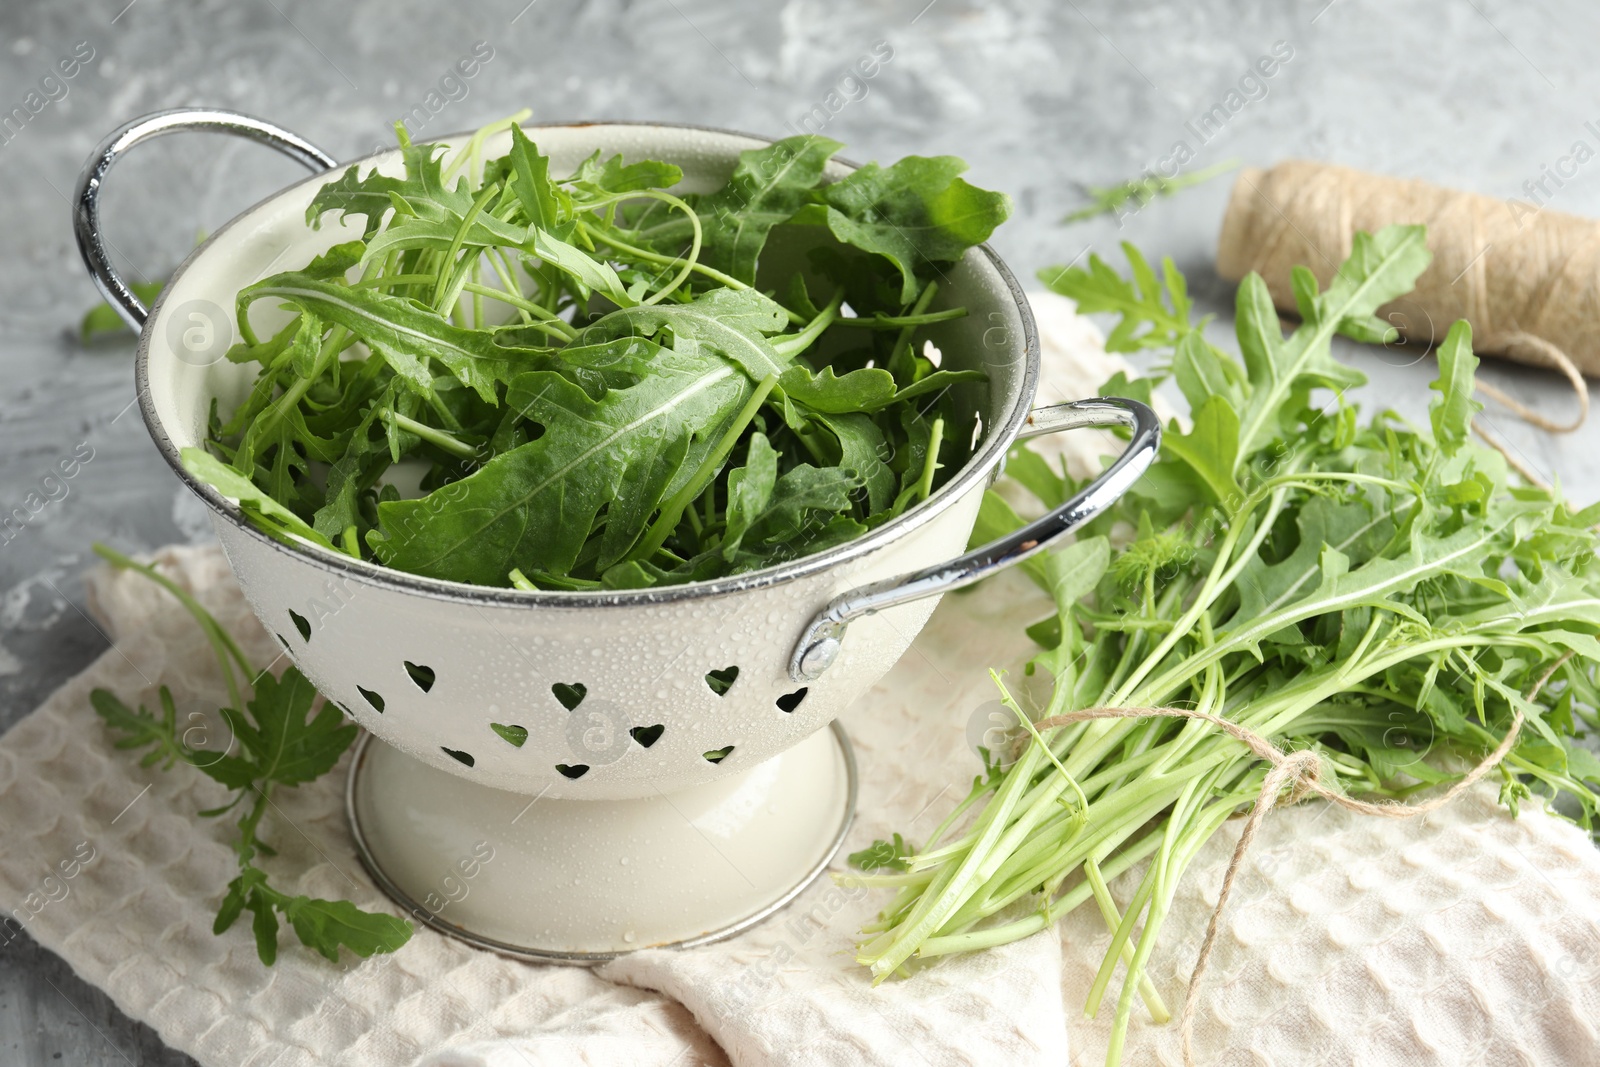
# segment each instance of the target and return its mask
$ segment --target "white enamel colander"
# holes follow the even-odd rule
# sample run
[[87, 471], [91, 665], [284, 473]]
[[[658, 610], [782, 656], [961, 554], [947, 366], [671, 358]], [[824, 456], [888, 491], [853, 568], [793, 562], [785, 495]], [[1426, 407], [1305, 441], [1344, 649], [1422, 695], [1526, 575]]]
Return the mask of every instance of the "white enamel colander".
[[[234, 294], [244, 286], [361, 235], [360, 225], [306, 226], [305, 209], [335, 161], [303, 139], [260, 120], [221, 110], [182, 110], [142, 117], [114, 132], [89, 159], [75, 204], [78, 239], [91, 275], [139, 334], [136, 379], [141, 409], [156, 446], [185, 484], [205, 501], [225, 552], [254, 611], [320, 691], [380, 740], [426, 767], [430, 784], [375, 800], [457, 790], [467, 815], [492, 794], [618, 804], [567, 810], [610, 813], [629, 826], [626, 801], [731, 789], [774, 777], [760, 768], [830, 724], [904, 654], [941, 595], [1042, 550], [1110, 505], [1151, 464], [1160, 435], [1155, 417], [1137, 402], [1106, 399], [1030, 409], [1040, 369], [1036, 331], [1022, 291], [990, 248], [973, 249], [941, 279], [939, 306], [965, 306], [966, 317], [926, 328], [946, 368], [983, 368], [989, 382], [957, 385], [953, 397], [978, 445], [970, 461], [928, 500], [853, 542], [749, 574], [666, 588], [608, 592], [535, 592], [477, 587], [401, 573], [303, 545], [290, 548], [255, 529], [232, 502], [182, 469], [179, 451], [201, 443], [212, 398], [226, 414], [252, 384], [250, 369], [220, 358], [233, 334]], [[269, 197], [219, 229], [187, 258], [148, 313], [111, 266], [100, 234], [97, 200], [102, 180], [120, 154], [141, 141], [179, 131], [224, 131], [270, 145], [320, 173]], [[1117, 426], [1132, 431], [1124, 452], [1097, 480], [1065, 505], [1003, 540], [965, 552], [983, 492], [1017, 439], [1081, 426]], [[769, 143], [746, 135], [686, 126], [611, 123], [524, 127], [562, 174], [594, 152], [670, 160], [683, 168], [682, 191], [710, 190], [724, 182], [739, 152]], [[583, 929], [539, 946], [524, 926], [476, 931], [481, 941], [549, 957], [588, 958], [637, 946], [614, 932], [587, 939]], [[678, 944], [725, 932], [754, 914], [748, 897], [647, 941]], [[774, 879], [791, 882], [821, 869], [843, 833], [839, 812], [831, 809], [804, 863]], [[359, 165], [401, 174], [396, 150], [363, 158]], [[587, 839], [619, 831], [597, 816], [585, 820]], [[413, 885], [385, 887], [410, 906], [425, 894]], [[817, 802], [820, 810], [849, 803], [843, 794]], [[796, 889], [762, 896], [760, 912]], [[505, 150], [505, 137], [484, 146], [490, 154]], [[444, 849], [454, 832], [434, 829]], [[449, 804], [434, 796], [434, 815]]]

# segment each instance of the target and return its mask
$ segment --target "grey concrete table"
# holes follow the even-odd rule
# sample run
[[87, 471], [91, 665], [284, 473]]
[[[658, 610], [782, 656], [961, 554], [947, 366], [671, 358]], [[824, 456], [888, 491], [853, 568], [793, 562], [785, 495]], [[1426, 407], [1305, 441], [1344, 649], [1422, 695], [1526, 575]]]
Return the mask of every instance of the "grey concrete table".
[[[1600, 72], [1589, 53], [1600, 10], [1579, 0], [1530, 5], [1497, 0], [1191, 0], [1187, 2], [904, 0], [790, 0], [782, 5], [693, 0], [496, 0], [480, 3], [171, 0], [9, 0], [0, 11], [0, 119], [13, 111], [0, 150], [0, 513], [21, 504], [61, 458], [88, 447], [94, 454], [56, 500], [0, 546], [0, 730], [107, 648], [83, 609], [80, 575], [97, 538], [134, 550], [208, 537], [204, 516], [161, 464], [132, 405], [131, 339], [82, 347], [72, 327], [96, 298], [71, 241], [67, 198], [85, 154], [113, 126], [142, 112], [183, 105], [227, 106], [277, 120], [345, 159], [388, 142], [393, 122], [406, 115], [421, 136], [462, 130], [528, 105], [538, 120], [618, 118], [687, 121], [779, 136], [802, 127], [843, 140], [858, 160], [953, 152], [971, 161], [973, 181], [1012, 192], [1019, 210], [994, 241], [1020, 275], [1131, 239], [1149, 252], [1174, 256], [1206, 308], [1227, 317], [1232, 293], [1209, 266], [1229, 180], [1197, 187], [1118, 222], [1057, 223], [1082, 200], [1079, 183], [1108, 184], [1144, 171], [1189, 140], [1196, 169], [1235, 156], [1256, 164], [1307, 155], [1511, 197], [1579, 142], [1600, 143], [1586, 123], [1600, 94]], [[294, 165], [249, 144], [196, 137], [165, 140], [128, 157], [105, 199], [110, 238], [125, 271], [152, 278], [173, 267], [196, 237], [298, 175]], [[0, 952], [0, 1063], [189, 1064], [49, 955], [22, 937]], [[1493, 423], [1530, 464], [1586, 501], [1600, 493], [1600, 425], [1558, 440], [1500, 418]], [[1340, 353], [1373, 376], [1368, 395], [1415, 415], [1425, 411], [1432, 361], [1414, 353], [1344, 347]], [[1221, 99], [1275, 43], [1292, 57], [1206, 144], [1184, 126]], [[1573, 401], [1545, 374], [1496, 366], [1484, 374], [1525, 401], [1565, 412]], [[1561, 210], [1600, 215], [1600, 167], [1558, 190]], [[480, 41], [493, 51], [470, 81], [447, 77]], [[890, 57], [870, 81], [845, 81], [857, 60], [875, 50]]]

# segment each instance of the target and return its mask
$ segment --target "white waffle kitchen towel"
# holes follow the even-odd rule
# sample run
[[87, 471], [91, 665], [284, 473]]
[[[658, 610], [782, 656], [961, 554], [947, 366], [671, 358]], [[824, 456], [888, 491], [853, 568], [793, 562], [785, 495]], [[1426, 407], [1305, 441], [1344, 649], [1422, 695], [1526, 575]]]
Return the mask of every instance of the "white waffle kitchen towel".
[[[156, 685], [170, 685], [183, 715], [216, 707], [223, 694], [209, 650], [182, 609], [142, 577], [97, 572], [89, 578], [96, 613], [114, 646], [0, 740], [0, 909], [31, 936], [205, 1067], [290, 1067], [425, 1064], [429, 1067], [516, 1067], [822, 1064], [1082, 1065], [1102, 1060], [1110, 1020], [1083, 1018], [1083, 1000], [1109, 938], [1097, 915], [1081, 908], [1052, 931], [991, 952], [948, 960], [874, 989], [850, 957], [855, 931], [882, 903], [875, 895], [820, 882], [773, 920], [729, 942], [687, 952], [644, 951], [594, 971], [513, 963], [422, 929], [396, 955], [330, 964], [286, 936], [275, 968], [261, 967], [244, 923], [218, 938], [209, 926], [235, 861], [226, 844], [232, 823], [195, 817], [226, 794], [192, 768], [146, 769], [111, 744], [87, 700], [96, 685], [151, 704]], [[1240, 878], [1201, 999], [1196, 1044], [1206, 1064], [1600, 1065], [1600, 857], [1580, 830], [1533, 810], [1514, 820], [1479, 794], [1423, 820], [1371, 820], [1315, 802], [1272, 813]], [[1045, 601], [1023, 581], [1007, 578], [945, 600], [906, 658], [845, 717], [862, 770], [859, 816], [847, 850], [897, 830], [916, 841], [942, 819], [978, 766], [964, 739], [968, 717], [991, 696], [985, 668], [1017, 664], [1028, 648], [1021, 627], [1046, 613]], [[342, 812], [342, 772], [278, 796], [265, 831], [281, 854], [270, 862], [274, 878], [301, 892], [387, 906], [356, 860]], [[1178, 1006], [1237, 831], [1226, 829], [1201, 852], [1177, 898], [1153, 964], [1154, 982], [1169, 1005]], [[1057, 297], [1034, 299], [1045, 339], [1047, 399], [1087, 395], [1113, 368], [1093, 327]], [[216, 549], [166, 549], [156, 558], [266, 664], [279, 650], [254, 620]], [[1176, 1030], [1135, 1017], [1125, 1064], [1179, 1064]], [[1125, 900], [1133, 875], [1112, 885]]]

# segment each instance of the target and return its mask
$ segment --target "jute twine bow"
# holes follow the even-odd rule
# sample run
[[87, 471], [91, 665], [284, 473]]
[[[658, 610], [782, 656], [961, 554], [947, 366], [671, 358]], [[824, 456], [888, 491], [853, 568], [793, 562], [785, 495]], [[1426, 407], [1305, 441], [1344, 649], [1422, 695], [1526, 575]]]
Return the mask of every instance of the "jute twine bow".
[[[1288, 787], [1287, 803], [1292, 805], [1312, 794], [1359, 814], [1396, 819], [1409, 819], [1436, 811], [1452, 802], [1500, 764], [1515, 746], [1525, 719], [1521, 710], [1515, 707], [1509, 730], [1493, 751], [1442, 794], [1413, 804], [1359, 801], [1321, 782], [1321, 759], [1312, 750], [1283, 751], [1266, 738], [1234, 722], [1206, 712], [1178, 707], [1095, 707], [1048, 717], [1033, 724], [1036, 731], [1090, 720], [1143, 718], [1155, 716], [1206, 721], [1245, 744], [1256, 757], [1271, 764], [1224, 874], [1221, 889], [1193, 969], [1181, 1019], [1181, 1039], [1185, 1065], [1195, 1067], [1191, 1034], [1198, 1005], [1197, 989], [1208, 967], [1225, 909], [1242, 864], [1263, 821]], [[1570, 651], [1555, 661], [1530, 689], [1525, 699], [1531, 702], [1560, 667], [1573, 656]]]

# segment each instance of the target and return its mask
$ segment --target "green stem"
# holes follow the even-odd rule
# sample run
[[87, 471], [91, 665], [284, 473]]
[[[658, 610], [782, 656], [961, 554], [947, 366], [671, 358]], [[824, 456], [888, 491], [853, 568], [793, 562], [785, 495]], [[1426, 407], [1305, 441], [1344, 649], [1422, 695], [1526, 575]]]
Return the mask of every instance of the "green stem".
[[[507, 264], [503, 249], [492, 249], [489, 259], [491, 266], [506, 292], [524, 299]], [[513, 305], [525, 324], [533, 321], [530, 311], [524, 307]], [[481, 299], [484, 294], [473, 290], [468, 290], [473, 292], [475, 299]], [[477, 284], [477, 279], [473, 279], [469, 284]]]
[[367, 288], [380, 289], [386, 289], [403, 285], [424, 284], [434, 284], [437, 279], [437, 274], [408, 274], [382, 275], [370, 278], [363, 278], [351, 284], [350, 288], [361, 289]]
[[540, 321], [528, 324], [533, 328], [554, 334], [567, 341], [572, 341], [578, 333], [566, 322], [540, 305], [524, 297], [472, 282], [467, 282], [464, 286], [465, 291], [495, 299], [528, 313], [538, 316]]
[[468, 459], [479, 459], [479, 450], [475, 447], [462, 442], [444, 431], [428, 426], [391, 409], [385, 409], [379, 414], [384, 418], [389, 419], [399, 428], [420, 438], [459, 458]]
[[445, 168], [442, 175], [443, 181], [448, 182], [462, 166], [481, 152], [481, 146], [486, 138], [508, 129], [514, 124], [519, 124], [532, 116], [531, 109], [524, 108], [505, 118], [486, 125], [475, 132], [467, 145], [460, 150]]
[[[629, 254], [647, 261], [680, 266], [677, 275], [666, 285], [640, 304], [647, 306], [656, 304], [681, 287], [696, 267], [703, 240], [702, 226], [697, 211], [680, 198], [660, 190], [635, 190], [590, 203], [586, 207], [593, 208], [614, 204], [622, 200], [653, 199], [663, 202], [684, 213], [691, 227], [691, 246], [686, 257], [675, 259], [660, 257], [597, 231], [582, 221], [578, 220], [578, 234], [587, 240], [592, 251], [593, 240], [597, 239]], [[742, 283], [738, 283], [737, 288], [749, 288]]]
[[[911, 309], [910, 318], [919, 318], [924, 315], [938, 291], [939, 287], [937, 280], [930, 280], [924, 287]], [[891, 351], [897, 353], [910, 345], [915, 329], [915, 325], [906, 325], [901, 330]]]
[[843, 298], [843, 290], [838, 290], [827, 306], [798, 333], [773, 343], [772, 347], [783, 358], [792, 359], [806, 349], [832, 324], [838, 320], [838, 314]]
[[936, 312], [899, 316], [875, 315], [868, 317], [857, 316], [853, 317], [841, 316], [835, 323], [840, 326], [871, 329], [876, 330], [905, 329], [963, 318], [968, 314], [966, 307], [959, 307]]
[[924, 465], [918, 485], [918, 498], [925, 501], [931, 493], [936, 472], [941, 466], [937, 461], [944, 430], [944, 421], [941, 415], [935, 418], [931, 429], [929, 443], [925, 458]]
[[233, 668], [236, 663], [246, 679], [254, 679], [258, 674], [235, 640], [192, 595], [149, 565], [142, 564], [105, 544], [97, 542], [91, 547], [96, 554], [117, 568], [133, 570], [154, 582], [174, 596], [200, 625], [215, 653], [225, 680], [234, 709], [243, 713], [245, 705]]
[[[493, 184], [480, 192], [458, 226], [448, 250], [440, 262], [432, 303], [436, 310], [447, 315], [447, 307], [453, 307], [455, 293], [459, 292], [460, 284], [453, 276], [466, 266], [457, 267], [456, 258], [473, 224], [488, 202], [498, 192], [499, 184]], [[451, 297], [447, 304], [446, 296]]]

